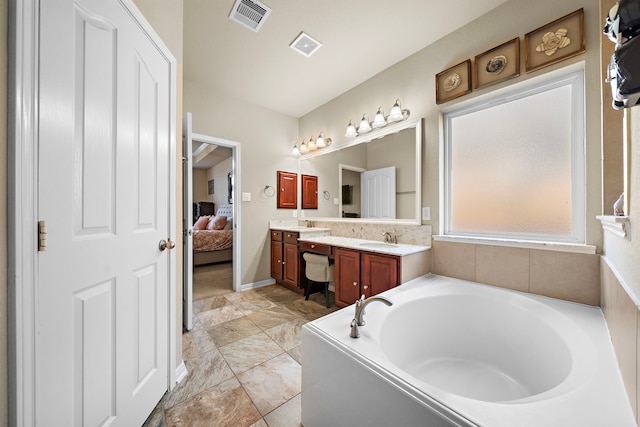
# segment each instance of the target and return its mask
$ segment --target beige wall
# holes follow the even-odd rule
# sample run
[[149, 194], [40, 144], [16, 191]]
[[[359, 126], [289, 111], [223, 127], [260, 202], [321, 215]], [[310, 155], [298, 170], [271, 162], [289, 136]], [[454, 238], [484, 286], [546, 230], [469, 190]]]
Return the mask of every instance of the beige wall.
[[219, 207], [224, 204], [228, 204], [228, 188], [227, 177], [228, 173], [232, 171], [232, 159], [231, 157], [219, 163], [213, 167], [207, 170], [207, 180], [214, 179], [214, 194], [210, 196], [215, 204], [216, 213]]
[[184, 109], [193, 114], [193, 132], [214, 137], [224, 138], [241, 144], [241, 165], [240, 190], [251, 194], [251, 202], [235, 201], [242, 204], [242, 226], [241, 284], [249, 284], [270, 279], [269, 228], [269, 219], [292, 219], [292, 211], [288, 209], [276, 209], [276, 195], [268, 197], [263, 190], [267, 184], [276, 188], [276, 170], [297, 172], [297, 159], [291, 153], [292, 147], [298, 136], [298, 120], [236, 99], [229, 98], [222, 93], [212, 91], [204, 86], [185, 80], [184, 85]]
[[192, 195], [192, 199], [194, 202], [201, 201], [205, 201], [212, 202], [213, 200], [212, 196], [208, 195], [208, 169], [193, 169], [192, 180], [193, 180], [192, 185], [193, 192]]
[[[436, 233], [440, 221], [438, 209], [439, 192], [439, 114], [442, 109], [490, 92], [498, 88], [517, 83], [578, 61], [586, 61], [586, 106], [587, 184], [586, 229], [587, 243], [601, 247], [602, 241], [600, 226], [595, 216], [601, 214], [600, 135], [600, 73], [599, 46], [602, 27], [598, 0], [567, 0], [560, 2], [552, 0], [543, 0], [533, 3], [527, 0], [511, 0], [462, 28], [436, 42], [301, 118], [300, 123], [301, 135], [306, 135], [317, 129], [323, 129], [337, 143], [345, 139], [344, 134], [347, 122], [351, 119], [358, 120], [365, 111], [371, 117], [380, 104], [389, 110], [396, 98], [400, 99], [404, 108], [411, 109], [411, 118], [424, 117], [424, 129], [422, 198], [424, 206], [431, 207], [432, 224]], [[585, 11], [585, 33], [587, 53], [532, 73], [526, 73], [524, 67], [524, 54], [521, 53], [521, 74], [518, 78], [487, 88], [475, 91], [471, 94], [441, 105], [435, 103], [434, 75], [450, 66], [474, 56], [515, 37], [520, 36], [523, 53], [525, 33], [582, 7]]]
[[[7, 367], [7, 278], [7, 209], [0, 209], [0, 356], [0, 371], [0, 427], [8, 425], [8, 414]], [[4, 205], [7, 206], [7, 128], [7, 50], [7, 1], [0, 2], [0, 168], [3, 172], [0, 176], [0, 200], [4, 200]]]

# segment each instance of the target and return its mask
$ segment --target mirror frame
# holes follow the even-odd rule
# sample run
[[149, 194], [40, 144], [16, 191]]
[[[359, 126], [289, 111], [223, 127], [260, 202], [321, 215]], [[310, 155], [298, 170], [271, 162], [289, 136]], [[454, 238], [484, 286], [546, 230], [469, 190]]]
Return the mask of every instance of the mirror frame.
[[[421, 214], [422, 198], [422, 143], [423, 135], [422, 126], [423, 118], [418, 118], [411, 120], [403, 121], [368, 133], [364, 135], [337, 143], [335, 142], [328, 147], [317, 150], [303, 155], [298, 158], [298, 174], [302, 175], [301, 161], [310, 159], [364, 143], [367, 143], [410, 128], [415, 128], [415, 168], [416, 172], [415, 181], [416, 200], [415, 215], [414, 219], [399, 219], [391, 220], [387, 219], [365, 218], [318, 217], [305, 217], [304, 219], [309, 220], [332, 222], [358, 222], [367, 223], [371, 222], [380, 223], [403, 224], [422, 224]], [[342, 181], [341, 170], [342, 164], [339, 164], [336, 173], [339, 173], [339, 185]], [[302, 209], [298, 209], [298, 218], [303, 219], [301, 214]], [[337, 207], [341, 209], [342, 201]], [[335, 190], [340, 194], [340, 188]]]

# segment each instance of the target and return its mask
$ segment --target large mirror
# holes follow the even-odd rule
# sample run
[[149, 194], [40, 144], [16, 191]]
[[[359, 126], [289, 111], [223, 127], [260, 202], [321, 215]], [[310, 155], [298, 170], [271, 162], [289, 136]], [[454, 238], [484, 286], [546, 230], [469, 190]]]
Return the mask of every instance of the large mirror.
[[421, 197], [421, 172], [422, 120], [417, 119], [388, 126], [384, 128], [306, 155], [300, 158], [299, 173], [318, 176], [318, 208], [313, 210], [305, 210], [304, 217], [327, 220], [384, 221], [408, 223], [420, 223]]

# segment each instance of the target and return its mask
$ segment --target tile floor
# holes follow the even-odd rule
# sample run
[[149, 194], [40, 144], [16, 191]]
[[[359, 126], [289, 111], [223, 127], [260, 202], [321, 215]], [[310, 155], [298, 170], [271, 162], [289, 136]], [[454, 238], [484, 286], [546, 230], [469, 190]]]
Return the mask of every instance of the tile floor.
[[324, 295], [314, 293], [309, 300], [279, 285], [271, 285], [242, 292], [211, 296], [194, 302], [194, 328], [183, 336], [183, 355], [188, 371], [187, 377], [173, 390], [165, 395], [143, 426], [151, 427], [188, 426], [280, 427], [300, 426], [301, 390], [301, 328], [303, 324], [336, 310], [335, 305], [328, 309], [324, 305]]

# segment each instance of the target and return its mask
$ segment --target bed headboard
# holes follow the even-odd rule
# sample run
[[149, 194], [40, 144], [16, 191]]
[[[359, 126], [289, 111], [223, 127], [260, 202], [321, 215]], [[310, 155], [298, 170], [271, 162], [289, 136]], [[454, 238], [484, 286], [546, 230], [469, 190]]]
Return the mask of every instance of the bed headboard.
[[221, 216], [232, 217], [233, 215], [233, 205], [229, 204], [224, 204], [219, 207], [216, 213], [216, 216]]

